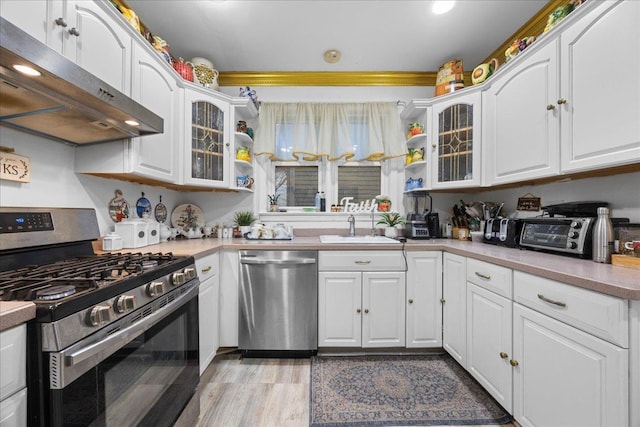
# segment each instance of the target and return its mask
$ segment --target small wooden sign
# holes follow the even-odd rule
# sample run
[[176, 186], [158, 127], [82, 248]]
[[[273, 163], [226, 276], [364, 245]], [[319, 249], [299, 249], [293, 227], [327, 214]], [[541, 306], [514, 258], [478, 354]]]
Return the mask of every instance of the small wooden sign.
[[30, 182], [31, 176], [31, 166], [29, 158], [27, 157], [5, 152], [0, 152], [0, 179], [10, 181], [22, 182], [25, 183]]
[[518, 199], [517, 210], [522, 211], [539, 211], [541, 207], [541, 198], [528, 193]]

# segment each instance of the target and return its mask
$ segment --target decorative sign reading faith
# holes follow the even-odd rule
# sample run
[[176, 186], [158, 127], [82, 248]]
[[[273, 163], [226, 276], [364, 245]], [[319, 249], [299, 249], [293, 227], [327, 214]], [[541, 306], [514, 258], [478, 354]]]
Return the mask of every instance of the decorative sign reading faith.
[[358, 212], [367, 212], [376, 211], [377, 207], [376, 199], [375, 198], [371, 200], [362, 201], [358, 204], [350, 201], [353, 200], [353, 197], [343, 197], [340, 202], [341, 205], [344, 206], [344, 211], [347, 212], [357, 213]]
[[28, 157], [21, 156], [0, 150], [0, 179], [9, 181], [13, 181], [26, 183], [30, 182], [31, 176], [31, 165]]

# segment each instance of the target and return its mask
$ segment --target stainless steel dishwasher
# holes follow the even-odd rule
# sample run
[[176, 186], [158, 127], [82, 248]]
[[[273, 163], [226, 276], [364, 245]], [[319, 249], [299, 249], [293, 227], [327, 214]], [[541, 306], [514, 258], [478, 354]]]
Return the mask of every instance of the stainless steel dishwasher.
[[318, 290], [317, 251], [273, 251], [252, 250], [240, 252], [239, 331], [239, 348], [247, 356], [263, 357], [286, 356], [308, 356], [317, 353], [317, 310]]

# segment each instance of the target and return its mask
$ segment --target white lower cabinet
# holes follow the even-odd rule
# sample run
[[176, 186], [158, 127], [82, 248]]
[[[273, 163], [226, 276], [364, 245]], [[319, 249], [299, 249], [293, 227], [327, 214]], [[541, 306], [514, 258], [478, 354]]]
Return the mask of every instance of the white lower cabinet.
[[196, 259], [196, 267], [200, 281], [199, 294], [199, 351], [200, 373], [201, 375], [211, 362], [215, 356], [218, 347], [219, 339], [219, 293], [220, 289], [219, 258], [219, 253], [215, 253]]
[[239, 267], [239, 256], [237, 250], [224, 250], [220, 252], [220, 283], [219, 306], [219, 347], [238, 347], [238, 323], [239, 309], [238, 305]]
[[401, 251], [319, 251], [318, 347], [405, 347], [405, 268]]
[[467, 312], [466, 303], [466, 258], [462, 256], [444, 252], [443, 257], [443, 284], [442, 288], [443, 334], [443, 347], [461, 366], [466, 367], [466, 328], [467, 324], [466, 319]]
[[512, 412], [512, 368], [510, 361], [512, 342], [512, 301], [471, 283], [467, 283], [467, 370], [507, 411]]
[[0, 427], [22, 427], [27, 425], [27, 398], [26, 375], [26, 353], [27, 349], [26, 324], [22, 324], [0, 332]]
[[[460, 322], [461, 312], [466, 313], [466, 360], [465, 369], [523, 426], [597, 426], [604, 427], [637, 425], [634, 407], [638, 404], [630, 399], [630, 388], [637, 387], [633, 374], [639, 369], [633, 366], [633, 351], [631, 366], [629, 346], [633, 349], [635, 320], [628, 301], [470, 258], [466, 259], [466, 293], [463, 301], [455, 300], [461, 283], [462, 257], [444, 253], [444, 347], [453, 357], [460, 356], [460, 345], [451, 347], [446, 332]], [[453, 299], [457, 304], [448, 304]], [[629, 331], [632, 338], [629, 344]]]
[[319, 347], [403, 347], [405, 343], [405, 272], [319, 272]]
[[628, 350], [616, 346], [514, 302], [514, 339], [513, 358], [517, 365], [514, 369], [514, 417], [523, 426], [597, 426], [608, 427], [629, 425], [628, 374]]
[[408, 266], [406, 275], [406, 348], [442, 347], [442, 251], [429, 251], [427, 252], [406, 252]]

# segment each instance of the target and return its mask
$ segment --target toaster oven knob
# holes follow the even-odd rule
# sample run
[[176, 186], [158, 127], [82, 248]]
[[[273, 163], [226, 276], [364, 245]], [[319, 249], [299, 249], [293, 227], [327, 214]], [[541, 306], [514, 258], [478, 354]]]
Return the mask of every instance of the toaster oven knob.
[[580, 235], [580, 233], [576, 231], [572, 231], [568, 233], [568, 237], [572, 239], [577, 239]]
[[567, 249], [576, 249], [577, 247], [577, 243], [573, 241], [568, 241], [566, 245]]
[[181, 272], [176, 272], [171, 275], [171, 283], [175, 286], [179, 286], [185, 283], [185, 274]]
[[121, 295], [115, 300], [114, 304], [114, 308], [115, 312], [120, 313], [125, 313], [134, 309], [135, 307], [135, 296], [129, 295]]
[[578, 221], [572, 221], [570, 225], [570, 228], [575, 229], [580, 229], [582, 226], [582, 222]]
[[148, 295], [148, 296], [153, 297], [161, 295], [165, 292], [164, 286], [164, 282], [150, 282], [146, 287], [146, 291]]
[[88, 317], [88, 321], [91, 326], [99, 326], [109, 322], [111, 320], [110, 317], [111, 306], [104, 305], [102, 306], [96, 306], [91, 309]]
[[195, 268], [191, 267], [187, 267], [189, 268], [185, 268], [183, 272], [187, 281], [195, 279], [197, 275]]

